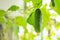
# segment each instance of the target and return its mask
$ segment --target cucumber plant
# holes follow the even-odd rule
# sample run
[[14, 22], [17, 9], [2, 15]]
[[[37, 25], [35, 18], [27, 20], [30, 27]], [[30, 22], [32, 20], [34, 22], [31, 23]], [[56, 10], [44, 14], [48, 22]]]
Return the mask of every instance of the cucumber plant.
[[34, 26], [35, 31], [39, 33], [40, 31], [40, 26], [41, 24], [40, 23], [42, 19], [41, 18], [42, 14], [41, 16], [41, 12], [40, 7], [42, 3], [42, 0], [34, 0], [36, 1], [32, 0], [33, 6], [35, 11], [33, 11], [27, 20], [28, 23]]
[[[42, 0], [39, 0], [39, 1], [38, 3], [38, 0], [37, 0], [33, 1], [33, 0], [32, 1], [34, 9], [34, 10], [28, 18], [27, 21], [29, 24], [33, 25], [36, 32], [40, 32], [40, 29], [41, 31], [45, 28], [44, 27], [47, 23], [50, 17], [49, 11], [47, 10], [46, 9], [46, 5], [41, 8], [42, 2]], [[38, 12], [35, 10], [39, 9]], [[37, 4], [39, 3], [39, 5]], [[35, 2], [37, 3], [34, 3]], [[35, 5], [35, 6], [34, 7], [34, 5]], [[37, 16], [36, 17], [36, 15], [37, 15]], [[43, 21], [43, 22], [42, 23], [42, 21]], [[36, 27], [36, 28], [35, 29], [35, 27]], [[42, 30], [41, 29], [42, 28]]]
[[[9, 36], [11, 31], [12, 32], [10, 28], [12, 28], [12, 27], [14, 28], [13, 30], [14, 30], [15, 33], [16, 34], [18, 35], [18, 30], [19, 30], [18, 26], [23, 26], [24, 30], [26, 31], [24, 32], [25, 34], [24, 34], [24, 37], [23, 37], [24, 39], [23, 40], [28, 40], [26, 38], [27, 29], [26, 28], [28, 22], [30, 25], [33, 25], [34, 28], [36, 33], [40, 33], [44, 28], [47, 24], [49, 22], [50, 19], [50, 14], [48, 9], [46, 9], [46, 7], [47, 5], [44, 5], [42, 6], [42, 0], [24, 0], [25, 3], [27, 3], [31, 1], [32, 3], [33, 8], [35, 10], [31, 11], [30, 15], [29, 15], [29, 17], [27, 18], [27, 20], [24, 17], [21, 16], [18, 16], [16, 18], [13, 19], [10, 19], [7, 17], [7, 15], [6, 15], [8, 11], [12, 11], [12, 12], [18, 10], [20, 8], [17, 6], [14, 5], [10, 7], [7, 11], [4, 11], [4, 10], [0, 10], [0, 23], [2, 23], [2, 24], [5, 23], [5, 21], [7, 26], [6, 26], [8, 30], [10, 29], [10, 31], [9, 31]], [[59, 0], [51, 0], [52, 6], [54, 8], [55, 7], [56, 8], [56, 12], [60, 15], [60, 11], [59, 10], [60, 10], [60, 8], [59, 8], [60, 6], [59, 4], [60, 4], [60, 1]], [[12, 36], [10, 36], [9, 40], [13, 40], [11, 39]], [[25, 5], [26, 6], [26, 5]], [[25, 10], [24, 10], [25, 11]], [[0, 27], [1, 27], [1, 26]], [[14, 26], [14, 27], [13, 26]], [[16, 26], [16, 27], [15, 26]], [[14, 27], [15, 27], [15, 28]], [[49, 30], [50, 31], [50, 30]]]
[[[12, 5], [8, 10], [5, 11], [5, 10], [0, 9], [0, 29], [1, 30], [0, 33], [2, 33], [2, 35], [0, 37], [1, 40], [5, 40], [4, 38], [4, 36], [3, 36], [5, 32], [7, 32], [8, 33], [8, 38], [6, 40], [8, 39], [8, 40], [12, 40], [12, 29], [14, 24], [12, 24], [13, 22], [11, 19], [9, 19], [9, 17], [7, 15], [8, 14], [8, 11], [15, 11], [19, 9], [19, 7], [15, 5]], [[5, 27], [2, 24], [5, 24], [6, 26]], [[2, 25], [2, 26], [1, 25]], [[6, 28], [6, 29], [5, 28]], [[4, 29], [5, 29], [5, 30]], [[6, 31], [5, 31], [6, 30]], [[5, 31], [5, 32], [4, 31]], [[6, 36], [7, 37], [7, 36]]]
[[4, 35], [3, 30], [3, 26], [1, 25], [5, 22], [4, 18], [6, 14], [6, 11], [4, 10], [0, 10], [0, 36], [1, 38], [0, 39], [2, 40], [3, 37], [3, 40], [4, 40], [4, 36], [2, 35]]
[[[34, 28], [37, 33], [41, 33], [39, 32], [42, 31], [40, 28], [44, 29], [44, 28], [49, 20], [50, 20], [50, 14], [48, 9], [46, 9], [46, 6], [48, 5], [43, 5], [43, 7], [41, 9], [42, 4], [42, 0], [24, 0], [25, 3], [27, 3], [31, 1], [34, 9], [33, 13], [32, 11], [31, 13], [27, 19], [27, 22], [32, 25], [33, 25]], [[59, 11], [60, 7], [59, 9], [60, 5], [57, 4], [60, 4], [60, 1], [58, 0], [59, 1], [55, 0], [51, 0], [52, 5], [54, 8], [55, 6], [58, 13], [59, 15], [60, 13]], [[17, 22], [19, 26], [20, 25], [24, 26], [25, 25], [26, 27], [26, 22], [24, 20], [23, 22], [24, 18], [19, 18], [21, 17], [17, 18], [16, 17], [16, 21], [15, 19], [17, 25]], [[21, 21], [20, 22], [19, 24], [19, 20], [20, 20], [22, 20], [22, 25], [21, 22]], [[25, 4], [25, 6], [26, 6], [26, 5]], [[25, 10], [24, 9], [24, 11], [25, 11]], [[42, 23], [41, 24], [41, 22], [42, 22]], [[24, 23], [24, 24], [23, 25], [23, 23]], [[41, 27], [41, 25], [42, 25], [42, 26]], [[24, 39], [23, 38], [23, 40], [24, 40]]]

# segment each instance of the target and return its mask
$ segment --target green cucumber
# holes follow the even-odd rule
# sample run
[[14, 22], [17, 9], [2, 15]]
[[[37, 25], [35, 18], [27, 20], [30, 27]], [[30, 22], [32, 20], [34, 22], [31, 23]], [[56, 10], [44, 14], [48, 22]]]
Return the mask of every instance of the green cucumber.
[[41, 20], [42, 17], [40, 9], [36, 9], [35, 11], [34, 18], [35, 19], [34, 26], [35, 31], [39, 33], [40, 32], [41, 22], [42, 18]]
[[53, 8], [54, 6], [55, 8], [55, 5], [54, 0], [51, 0]]

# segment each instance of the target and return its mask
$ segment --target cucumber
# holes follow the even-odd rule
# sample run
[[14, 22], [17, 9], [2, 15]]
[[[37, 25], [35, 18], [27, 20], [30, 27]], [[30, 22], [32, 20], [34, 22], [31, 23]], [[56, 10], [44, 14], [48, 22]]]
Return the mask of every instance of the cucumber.
[[51, 0], [53, 8], [54, 6], [55, 8], [55, 5], [54, 0]]
[[35, 23], [34, 21], [34, 27], [35, 31], [39, 33], [40, 32], [41, 22], [42, 18], [41, 20], [42, 17], [40, 9], [36, 9], [35, 12], [34, 17], [35, 21], [34, 19]]

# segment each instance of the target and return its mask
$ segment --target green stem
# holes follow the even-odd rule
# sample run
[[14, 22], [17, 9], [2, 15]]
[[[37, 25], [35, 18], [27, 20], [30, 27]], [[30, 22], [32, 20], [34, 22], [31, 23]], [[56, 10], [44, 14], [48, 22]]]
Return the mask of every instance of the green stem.
[[2, 25], [0, 23], [0, 40], [2, 40], [2, 34], [1, 36], [2, 32]]

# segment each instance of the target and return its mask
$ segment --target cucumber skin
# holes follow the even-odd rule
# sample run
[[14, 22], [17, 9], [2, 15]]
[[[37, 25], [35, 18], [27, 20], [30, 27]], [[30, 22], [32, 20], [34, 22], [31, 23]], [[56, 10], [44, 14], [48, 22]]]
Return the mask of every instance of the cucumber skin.
[[41, 13], [40, 9], [36, 9], [34, 19], [35, 17], [35, 21], [34, 26], [35, 31], [39, 33], [40, 31], [41, 23], [41, 19], [42, 21], [41, 16], [42, 16]]

